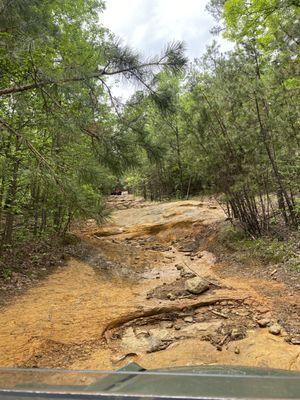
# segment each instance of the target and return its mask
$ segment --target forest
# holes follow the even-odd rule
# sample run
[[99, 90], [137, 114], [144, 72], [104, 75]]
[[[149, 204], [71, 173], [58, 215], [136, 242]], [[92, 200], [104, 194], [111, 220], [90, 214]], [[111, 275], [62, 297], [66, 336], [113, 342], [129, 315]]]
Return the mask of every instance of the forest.
[[[300, 213], [299, 186], [300, 182], [299, 123], [299, 5], [297, 0], [211, 0], [208, 9], [216, 18], [215, 30], [234, 43], [234, 49], [222, 55], [216, 44], [212, 44], [203, 56], [190, 62], [186, 57], [184, 42], [167, 43], [161, 53], [147, 58], [125, 45], [101, 23], [101, 14], [106, 7], [103, 0], [46, 0], [41, 8], [39, 0], [1, 0], [0, 5], [0, 231], [1, 253], [13, 245], [53, 235], [65, 235], [73, 221], [92, 218], [101, 223], [107, 218], [106, 197], [117, 184], [148, 200], [184, 199], [198, 194], [208, 194], [216, 197], [232, 223], [253, 239], [268, 235], [280, 237], [299, 229]], [[111, 93], [116, 78], [132, 82], [136, 88], [135, 94], [123, 104]]]
[[[162, 397], [190, 398], [186, 391], [198, 388], [208, 390], [201, 398], [240, 398], [242, 391], [249, 390], [243, 398], [298, 398], [300, 379], [300, 75], [300, 0], [144, 0], [0, 0], [0, 398], [3, 390], [40, 395], [43, 389], [58, 396], [83, 390], [83, 397], [107, 387], [115, 397], [146, 370], [164, 373], [168, 390]], [[106, 17], [114, 4], [129, 37], [131, 30], [141, 37], [137, 51], [124, 33], [118, 37]], [[184, 35], [187, 40], [161, 41], [167, 31], [154, 17], [142, 36], [141, 26], [153, 16], [164, 17], [180, 40]], [[131, 375], [117, 381], [107, 373], [127, 366]], [[148, 396], [144, 386], [136, 395], [160, 398], [152, 376]], [[220, 387], [211, 384], [216, 369], [222, 378]], [[175, 367], [179, 367], [173, 386], [169, 379]], [[118, 95], [120, 87], [127, 90], [126, 96]], [[182, 386], [177, 378], [187, 379], [192, 377]], [[157, 50], [150, 54], [149, 42]], [[231, 393], [224, 395], [225, 386]]]

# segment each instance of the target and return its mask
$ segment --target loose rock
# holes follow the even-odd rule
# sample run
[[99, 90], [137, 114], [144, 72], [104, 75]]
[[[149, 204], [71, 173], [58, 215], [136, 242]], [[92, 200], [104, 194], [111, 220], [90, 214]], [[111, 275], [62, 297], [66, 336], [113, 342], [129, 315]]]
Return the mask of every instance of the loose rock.
[[209, 285], [206, 281], [199, 277], [194, 277], [196, 278], [188, 279], [185, 283], [185, 290], [193, 294], [200, 294], [209, 289]]
[[236, 328], [232, 329], [232, 330], [230, 335], [233, 340], [235, 340], [242, 339], [244, 336], [243, 331], [242, 333], [239, 329]]
[[194, 273], [189, 271], [182, 270], [181, 269], [180, 274], [181, 277], [190, 278], [196, 277], [196, 273], [195, 275]]
[[169, 293], [168, 292], [167, 297], [169, 300], [173, 301], [177, 298], [173, 295], [175, 294]]
[[294, 345], [300, 345], [300, 337], [295, 337], [291, 338], [290, 342]]
[[257, 306], [257, 311], [262, 314], [264, 314], [268, 312], [269, 310], [269, 308], [261, 306], [259, 306], [258, 308]]
[[266, 318], [262, 319], [261, 319], [257, 321], [258, 325], [263, 328], [268, 326], [270, 324], [270, 320]]
[[274, 335], [279, 335], [281, 332], [281, 327], [278, 323], [274, 323], [276, 324], [271, 325], [269, 329], [269, 332]]
[[184, 321], [190, 323], [192, 323], [194, 321], [192, 316], [188, 316], [184, 318]]

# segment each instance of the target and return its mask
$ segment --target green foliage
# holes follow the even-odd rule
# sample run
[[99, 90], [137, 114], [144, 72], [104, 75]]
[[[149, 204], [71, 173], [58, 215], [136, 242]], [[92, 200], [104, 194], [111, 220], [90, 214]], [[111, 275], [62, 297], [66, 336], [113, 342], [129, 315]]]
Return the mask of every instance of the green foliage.
[[218, 239], [224, 249], [234, 255], [237, 261], [248, 264], [258, 262], [268, 265], [279, 264], [283, 264], [292, 270], [300, 271], [300, 262], [298, 244], [296, 239], [292, 237], [284, 241], [268, 237], [260, 238], [254, 240], [247, 237], [243, 231], [233, 227], [227, 227], [222, 229]]
[[151, 92], [155, 73], [164, 70], [172, 73], [180, 71], [186, 62], [183, 45], [179, 43], [170, 44], [161, 55], [145, 60], [139, 54], [124, 46], [101, 24], [101, 14], [105, 3], [101, 0], [49, 0], [42, 2], [35, 0], [2, 0], [0, 4], [0, 148], [0, 231], [2, 248], [15, 241], [26, 241], [33, 235], [46, 235], [54, 230], [61, 234], [66, 232], [74, 218], [95, 218], [99, 223], [105, 219], [104, 196], [109, 194], [125, 168], [131, 167], [137, 162], [136, 147], [132, 134], [124, 130], [116, 114], [107, 77], [117, 75], [133, 80]]
[[300, 216], [300, 199], [298, 199], [300, 198], [296, 199], [295, 206], [295, 211], [298, 216]]
[[189, 117], [184, 114], [184, 106], [186, 101], [181, 88], [184, 76], [172, 76], [167, 73], [160, 73], [155, 80], [155, 92], [147, 96], [135, 95], [128, 103], [124, 113], [124, 120], [134, 122], [128, 123], [127, 128], [134, 133], [141, 150], [139, 158], [139, 165], [134, 171], [130, 171], [127, 179], [129, 187], [135, 192], [153, 200], [175, 197], [180, 198], [197, 193], [202, 189], [200, 176], [197, 167], [197, 163], [190, 149], [191, 140], [186, 131], [186, 121]]
[[298, 200], [300, 187], [299, 130], [299, 65], [298, 61], [299, 47], [296, 26], [300, 21], [296, 17], [298, 10], [295, 2], [229, 0], [213, 0], [211, 4], [216, 16], [223, 19], [226, 25], [226, 35], [236, 42], [236, 48], [226, 55], [220, 54], [215, 44], [210, 47], [202, 58], [195, 61], [185, 75], [171, 77], [165, 73], [158, 74], [155, 81], [156, 91], [149, 96], [133, 97], [124, 111], [124, 119], [131, 122], [129, 127], [136, 135], [138, 143], [143, 150], [138, 171], [131, 178], [137, 191], [154, 200], [172, 196], [185, 197], [203, 190], [212, 191], [222, 197], [229, 219], [252, 237], [275, 233], [279, 225], [285, 224], [287, 228], [297, 229], [299, 222]]
[[[14, 240], [25, 241], [32, 236], [45, 235], [53, 232], [66, 233], [73, 219], [90, 217], [100, 222], [106, 218], [105, 197], [121, 178], [129, 189], [149, 199], [184, 198], [202, 191], [214, 192], [221, 197], [231, 221], [253, 237], [274, 233], [279, 225], [294, 229], [299, 226], [300, 155], [299, 148], [299, 73], [298, 8], [295, 1], [270, 0], [266, 1], [211, 0], [211, 8], [225, 24], [225, 35], [235, 41], [235, 50], [223, 56], [214, 45], [185, 72], [186, 61], [183, 43], [171, 43], [159, 56], [144, 59], [136, 52], [120, 43], [100, 22], [104, 2], [100, 0], [48, 0], [41, 5], [38, 0], [3, 0], [0, 7], [0, 229], [2, 247], [11, 244]], [[123, 108], [118, 107], [111, 94], [109, 77], [117, 75], [135, 81], [141, 87]]]
[[13, 270], [12, 272], [12, 269], [8, 268], [4, 268], [1, 272], [3, 277], [5, 280], [9, 280], [11, 278]]
[[247, 38], [251, 38], [258, 42], [264, 48], [270, 48], [274, 46], [279, 36], [290, 42], [297, 41], [297, 30], [299, 30], [299, 20], [300, 10], [298, 1], [290, 0], [253, 0], [249, 1], [243, 0], [225, 0], [222, 15], [225, 20], [227, 29], [225, 34], [230, 38], [237, 40], [244, 40]]

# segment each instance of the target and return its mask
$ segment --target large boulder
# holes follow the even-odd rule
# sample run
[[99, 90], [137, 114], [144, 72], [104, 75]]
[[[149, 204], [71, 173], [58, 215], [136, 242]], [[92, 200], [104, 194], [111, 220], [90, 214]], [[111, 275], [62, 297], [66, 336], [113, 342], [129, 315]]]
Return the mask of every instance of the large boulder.
[[185, 283], [185, 290], [193, 294], [200, 294], [205, 291], [209, 289], [209, 283], [205, 280], [199, 277], [195, 277], [195, 278], [188, 279]]

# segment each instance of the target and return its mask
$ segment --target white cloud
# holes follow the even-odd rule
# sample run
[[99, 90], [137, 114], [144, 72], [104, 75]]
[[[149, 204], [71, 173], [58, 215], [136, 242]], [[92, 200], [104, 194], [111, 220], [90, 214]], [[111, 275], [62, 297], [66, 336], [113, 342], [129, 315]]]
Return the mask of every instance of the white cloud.
[[[205, 9], [208, 0], [106, 0], [106, 10], [100, 17], [103, 25], [107, 27], [127, 44], [148, 56], [154, 55], [160, 52], [169, 41], [180, 40], [185, 42], [187, 49], [187, 55], [191, 60], [202, 55], [207, 45], [211, 43], [213, 38], [209, 31], [215, 24], [213, 18]], [[231, 47], [224, 39], [218, 39], [222, 49], [226, 50]]]

